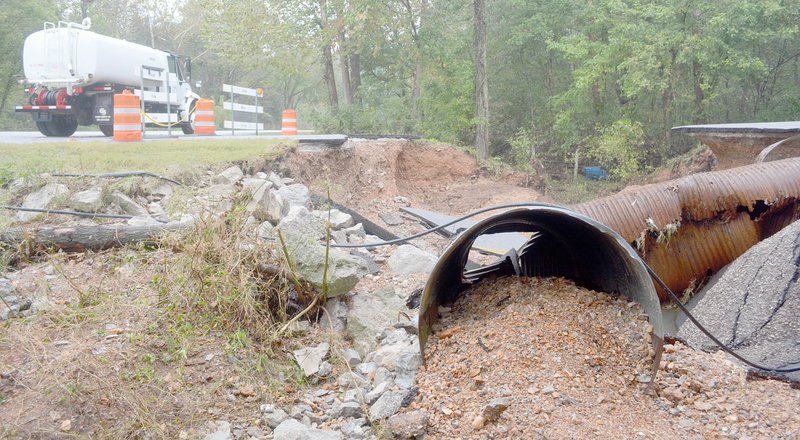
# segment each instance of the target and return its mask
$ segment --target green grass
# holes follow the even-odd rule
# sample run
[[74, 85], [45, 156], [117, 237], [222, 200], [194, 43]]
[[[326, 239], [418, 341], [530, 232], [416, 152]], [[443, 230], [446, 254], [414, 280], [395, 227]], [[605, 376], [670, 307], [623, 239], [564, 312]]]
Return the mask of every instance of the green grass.
[[579, 176], [574, 180], [570, 178], [563, 180], [548, 179], [546, 185], [547, 189], [547, 193], [556, 203], [565, 204], [575, 204], [591, 200], [618, 192], [625, 187], [626, 182], [622, 181], [607, 180], [603, 181], [595, 181], [587, 179], [582, 176]]
[[170, 170], [181, 170], [198, 166], [262, 158], [275, 158], [282, 150], [281, 141], [248, 138], [242, 139], [154, 140], [145, 142], [117, 143], [97, 141], [80, 143], [73, 141], [27, 144], [0, 144], [0, 181], [9, 180], [11, 176], [22, 176], [50, 172], [73, 172], [94, 173], [130, 170], [140, 170], [168, 174]]

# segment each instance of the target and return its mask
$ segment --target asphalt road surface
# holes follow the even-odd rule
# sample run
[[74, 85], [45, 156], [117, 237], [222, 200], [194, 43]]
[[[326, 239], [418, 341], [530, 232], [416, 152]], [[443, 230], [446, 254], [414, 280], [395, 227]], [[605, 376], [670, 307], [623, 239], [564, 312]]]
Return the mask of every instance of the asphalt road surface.
[[[23, 131], [19, 132], [0, 132], [0, 144], [25, 144], [38, 143], [61, 142], [67, 141], [76, 142], [113, 142], [112, 138], [106, 137], [99, 131], [79, 131], [69, 137], [47, 137], [36, 131]], [[214, 139], [235, 137], [240, 138], [256, 138], [255, 131], [237, 130], [233, 135], [230, 130], [217, 130], [216, 135], [211, 136], [185, 135], [178, 129], [172, 131], [171, 137], [167, 131], [148, 130], [144, 137], [144, 141], [163, 139], [198, 140]], [[260, 131], [257, 137], [265, 139], [275, 139], [296, 140], [302, 143], [343, 143], [348, 137], [340, 134], [318, 135], [302, 134], [298, 136], [283, 136], [276, 131]]]

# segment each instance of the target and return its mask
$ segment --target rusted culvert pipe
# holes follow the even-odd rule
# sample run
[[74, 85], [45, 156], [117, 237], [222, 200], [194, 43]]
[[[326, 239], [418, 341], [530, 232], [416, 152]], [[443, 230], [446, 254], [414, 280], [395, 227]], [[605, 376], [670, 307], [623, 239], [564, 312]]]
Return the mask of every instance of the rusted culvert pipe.
[[[423, 292], [419, 318], [419, 336], [420, 348], [423, 353], [433, 325], [438, 321], [438, 305], [453, 303], [464, 289], [490, 275], [548, 276], [563, 277], [574, 281], [577, 285], [599, 291], [624, 295], [640, 304], [647, 315], [653, 328], [653, 343], [656, 353], [653, 368], [657, 369], [663, 344], [664, 328], [659, 299], [645, 265], [634, 249], [616, 232], [603, 224], [570, 209], [549, 205], [544, 205], [507, 211], [482, 220], [456, 238], [441, 256], [429, 278]], [[535, 234], [519, 252], [511, 251], [498, 263], [469, 271], [465, 269], [473, 242], [479, 235], [514, 231]]]

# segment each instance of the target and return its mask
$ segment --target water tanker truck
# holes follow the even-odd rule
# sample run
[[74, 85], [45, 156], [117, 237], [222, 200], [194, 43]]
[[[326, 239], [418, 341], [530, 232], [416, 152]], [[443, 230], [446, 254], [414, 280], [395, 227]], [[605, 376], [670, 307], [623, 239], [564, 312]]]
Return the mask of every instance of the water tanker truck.
[[194, 133], [194, 107], [200, 96], [192, 92], [189, 80], [191, 67], [190, 60], [164, 51], [90, 32], [91, 22], [87, 19], [82, 24], [62, 22], [57, 24], [45, 23], [43, 29], [27, 36], [23, 50], [24, 79], [20, 81], [25, 87], [28, 105], [15, 107], [15, 111], [30, 113], [39, 131], [46, 136], [66, 137], [72, 135], [79, 125], [98, 125], [101, 132], [107, 136], [113, 135], [113, 95], [129, 90], [143, 99], [143, 121], [149, 126], [180, 126], [184, 134]]

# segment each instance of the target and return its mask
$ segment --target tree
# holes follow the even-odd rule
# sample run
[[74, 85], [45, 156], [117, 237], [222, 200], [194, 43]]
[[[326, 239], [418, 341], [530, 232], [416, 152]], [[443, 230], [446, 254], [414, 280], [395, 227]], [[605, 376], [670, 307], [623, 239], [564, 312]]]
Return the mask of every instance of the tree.
[[487, 52], [486, 15], [486, 7], [485, 0], [474, 0], [474, 28], [475, 32], [474, 39], [475, 73], [475, 107], [476, 129], [475, 144], [476, 152], [478, 159], [483, 160], [488, 159], [489, 136], [489, 102], [487, 72]]

